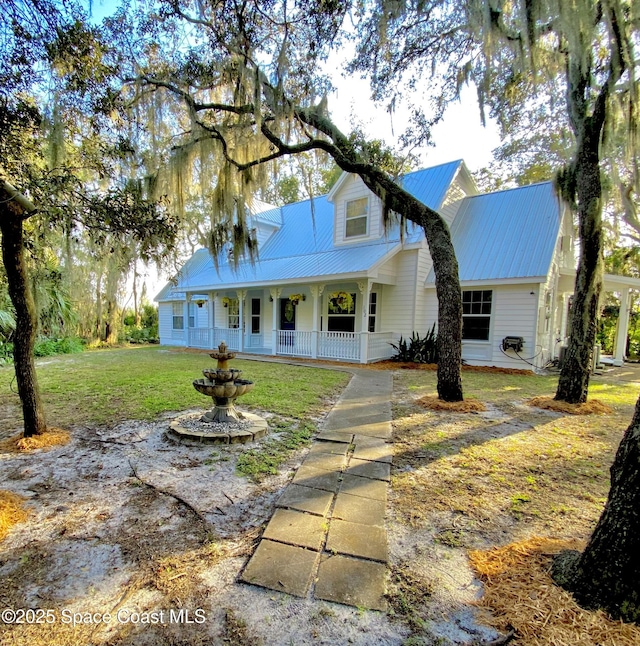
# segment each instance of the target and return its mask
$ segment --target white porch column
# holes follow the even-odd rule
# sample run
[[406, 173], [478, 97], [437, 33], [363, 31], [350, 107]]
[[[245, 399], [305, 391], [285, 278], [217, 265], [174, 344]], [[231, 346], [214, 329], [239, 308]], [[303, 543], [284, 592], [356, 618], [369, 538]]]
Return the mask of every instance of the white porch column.
[[270, 296], [272, 300], [273, 304], [272, 311], [272, 355], [276, 355], [278, 342], [277, 335], [277, 322], [278, 300], [282, 292], [282, 288], [274, 288], [270, 290]]
[[214, 336], [215, 319], [214, 310], [214, 302], [217, 298], [217, 293], [209, 291], [208, 294], [208, 321], [207, 321], [209, 340], [209, 347], [213, 350]]
[[626, 345], [629, 322], [629, 288], [623, 288], [620, 293], [620, 310], [616, 330], [613, 361], [614, 365], [621, 366], [624, 362], [626, 350]]
[[369, 279], [366, 281], [358, 281], [358, 288], [362, 297], [362, 313], [360, 329], [360, 363], [368, 363], [368, 325], [369, 303], [372, 284], [371, 280]]
[[191, 301], [191, 295], [187, 293], [185, 295], [185, 301], [183, 305], [183, 321], [184, 343], [185, 347], [189, 347], [189, 343], [190, 341], [189, 337], [190, 333], [189, 322], [189, 305]]
[[313, 359], [316, 359], [318, 355], [318, 342], [320, 322], [320, 298], [326, 285], [322, 284], [320, 285], [314, 285], [310, 286], [310, 292], [313, 298], [313, 315], [312, 328], [311, 351], [311, 355]]
[[245, 340], [244, 337], [245, 333], [244, 312], [244, 301], [246, 298], [247, 290], [237, 290], [237, 296], [239, 303], [239, 351], [242, 352], [244, 351]]

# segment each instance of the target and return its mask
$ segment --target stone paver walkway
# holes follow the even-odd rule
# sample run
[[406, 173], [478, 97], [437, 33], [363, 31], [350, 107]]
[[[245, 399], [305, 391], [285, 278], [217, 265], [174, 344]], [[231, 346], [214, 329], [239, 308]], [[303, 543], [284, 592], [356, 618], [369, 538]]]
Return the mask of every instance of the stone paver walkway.
[[386, 610], [385, 585], [388, 555], [385, 522], [386, 498], [392, 460], [391, 431], [391, 410], [392, 376], [389, 372], [354, 369], [352, 379], [336, 405], [329, 414], [307, 457], [284, 492], [255, 552], [241, 576], [241, 581], [303, 597], [312, 596], [316, 598], [371, 609]]

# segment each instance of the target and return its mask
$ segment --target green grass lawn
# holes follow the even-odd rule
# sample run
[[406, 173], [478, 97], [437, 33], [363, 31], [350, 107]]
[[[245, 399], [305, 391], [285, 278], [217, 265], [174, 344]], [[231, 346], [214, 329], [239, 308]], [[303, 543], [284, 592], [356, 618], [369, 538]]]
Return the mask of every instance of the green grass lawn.
[[[531, 373], [515, 374], [463, 371], [462, 375], [464, 394], [465, 398], [472, 398], [498, 405], [515, 401], [530, 399], [537, 396], [554, 396], [558, 381], [558, 375], [541, 376]], [[596, 376], [591, 377], [589, 389], [589, 399], [596, 399], [614, 408], [624, 409], [631, 417], [635, 403], [640, 391], [638, 382], [627, 380], [612, 381], [606, 377]], [[422, 394], [434, 394], [436, 390], [436, 371], [416, 371], [408, 370], [400, 373], [399, 379], [411, 391]]]
[[[63, 355], [37, 361], [37, 371], [49, 426], [67, 427], [85, 423], [110, 424], [126, 419], [150, 419], [164, 412], [211, 407], [212, 400], [200, 394], [192, 387], [193, 380], [202, 377], [202, 368], [215, 367], [216, 361], [203, 353], [195, 353], [155, 346], [138, 346], [129, 348], [93, 351], [72, 355]], [[268, 411], [290, 418], [303, 419], [322, 411], [325, 399], [338, 393], [349, 380], [349, 375], [343, 372], [266, 362], [234, 360], [231, 366], [244, 372], [241, 377], [255, 382], [254, 390], [238, 401], [241, 406]], [[21, 423], [13, 366], [0, 368], [0, 409], [5, 412], [0, 417], [0, 430], [16, 429]]]

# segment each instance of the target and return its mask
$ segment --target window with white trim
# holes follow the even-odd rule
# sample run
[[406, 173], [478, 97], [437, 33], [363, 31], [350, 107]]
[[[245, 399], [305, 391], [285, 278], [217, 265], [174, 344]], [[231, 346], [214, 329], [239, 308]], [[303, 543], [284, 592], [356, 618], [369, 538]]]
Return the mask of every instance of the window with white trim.
[[184, 306], [182, 302], [172, 302], [172, 330], [184, 330]]
[[328, 303], [328, 307], [327, 330], [338, 332], [355, 332], [356, 293], [338, 292], [329, 296]]
[[261, 302], [260, 298], [252, 298], [251, 301], [251, 334], [260, 334], [261, 310]]
[[233, 329], [239, 328], [239, 300], [236, 298], [231, 298], [228, 305], [228, 328]]
[[462, 292], [463, 319], [462, 336], [462, 340], [480, 340], [485, 341], [489, 340], [492, 306], [492, 290], [467, 290]]
[[368, 332], [373, 333], [375, 332], [376, 323], [377, 307], [377, 292], [371, 292], [369, 298], [368, 328]]
[[369, 199], [366, 197], [346, 202], [345, 211], [345, 238], [357, 237], [366, 235], [368, 230], [368, 221]]
[[197, 310], [196, 312], [197, 304], [194, 302], [189, 302], [188, 311], [189, 314], [188, 319], [188, 327], [193, 328], [197, 327], [196, 324]]

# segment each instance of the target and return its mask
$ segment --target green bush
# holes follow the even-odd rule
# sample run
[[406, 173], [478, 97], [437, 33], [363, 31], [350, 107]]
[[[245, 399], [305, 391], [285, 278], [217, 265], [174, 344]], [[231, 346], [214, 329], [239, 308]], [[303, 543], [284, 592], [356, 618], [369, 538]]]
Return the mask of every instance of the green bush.
[[13, 343], [4, 341], [0, 341], [0, 366], [13, 363]]
[[426, 363], [437, 363], [437, 335], [435, 332], [435, 322], [430, 331], [421, 339], [419, 333], [413, 332], [410, 339], [405, 339], [401, 336], [397, 345], [392, 343], [391, 346], [396, 350], [396, 354], [392, 358], [393, 361], [403, 362]]
[[148, 327], [138, 327], [133, 325], [131, 326], [126, 325], [124, 331], [124, 336], [125, 340], [131, 343], [159, 343], [158, 332], [158, 326]]
[[69, 354], [82, 352], [84, 348], [81, 340], [74, 337], [68, 337], [60, 339], [52, 339], [42, 338], [37, 340], [34, 347], [34, 356], [39, 357], [53, 356], [59, 354]]

